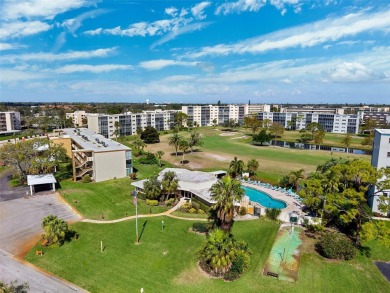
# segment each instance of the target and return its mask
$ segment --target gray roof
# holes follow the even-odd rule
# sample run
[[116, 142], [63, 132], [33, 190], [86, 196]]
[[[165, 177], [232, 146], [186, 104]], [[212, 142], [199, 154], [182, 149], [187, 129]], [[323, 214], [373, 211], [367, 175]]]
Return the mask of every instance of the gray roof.
[[[210, 190], [211, 186], [218, 181], [215, 174], [212, 172], [192, 171], [184, 169], [176, 168], [166, 168], [159, 173], [158, 180], [161, 181], [163, 177], [164, 173], [171, 171], [176, 173], [179, 183], [179, 190], [189, 191], [210, 203], [215, 203], [211, 199], [211, 195]], [[143, 183], [147, 180], [141, 180], [130, 184], [134, 186], [143, 189]]]
[[50, 174], [29, 175], [27, 175], [27, 183], [29, 186], [34, 185], [44, 184], [55, 183], [57, 182], [54, 176], [50, 172]]
[[62, 130], [65, 134], [70, 136], [73, 141], [74, 141], [84, 149], [89, 150], [96, 152], [114, 151], [125, 150], [131, 150], [130, 148], [124, 145], [110, 139], [105, 138], [105, 137], [90, 130], [86, 128], [67, 128]]
[[390, 134], [390, 129], [376, 129], [374, 130], [382, 134]]

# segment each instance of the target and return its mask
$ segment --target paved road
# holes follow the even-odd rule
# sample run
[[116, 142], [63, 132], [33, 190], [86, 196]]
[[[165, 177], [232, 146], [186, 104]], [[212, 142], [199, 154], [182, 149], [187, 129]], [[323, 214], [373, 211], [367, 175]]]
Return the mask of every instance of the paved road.
[[11, 200], [24, 197], [29, 190], [29, 188], [27, 187], [22, 187], [10, 188], [9, 185], [9, 173], [4, 173], [0, 178], [0, 202], [5, 201]]
[[375, 261], [375, 263], [378, 268], [387, 280], [390, 282], [390, 262], [385, 262]]
[[65, 281], [58, 278], [54, 276], [46, 274], [29, 265], [28, 263], [23, 263], [16, 260], [9, 254], [1, 249], [0, 251], [0, 273], [1, 279], [8, 283], [17, 279], [22, 283], [26, 281], [29, 285], [30, 291], [28, 291], [32, 293], [37, 292], [59, 292], [64, 293], [73, 292], [71, 293], [80, 292], [88, 292], [83, 289]]
[[18, 255], [24, 251], [26, 243], [35, 238], [42, 233], [41, 222], [43, 217], [53, 214], [66, 221], [76, 221], [81, 220], [79, 216], [75, 214], [72, 210], [53, 193], [49, 194], [39, 195], [28, 198], [21, 198], [0, 202], [0, 248], [14, 255]]

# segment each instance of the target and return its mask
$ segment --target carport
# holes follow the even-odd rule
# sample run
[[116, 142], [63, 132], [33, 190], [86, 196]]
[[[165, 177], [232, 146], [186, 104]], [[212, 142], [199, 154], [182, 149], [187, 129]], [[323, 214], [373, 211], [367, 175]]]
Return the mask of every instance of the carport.
[[27, 175], [27, 183], [30, 187], [30, 194], [32, 195], [34, 194], [36, 189], [42, 189], [46, 187], [51, 189], [50, 190], [56, 191], [55, 190], [55, 183], [57, 182], [53, 174], [41, 174], [37, 175]]

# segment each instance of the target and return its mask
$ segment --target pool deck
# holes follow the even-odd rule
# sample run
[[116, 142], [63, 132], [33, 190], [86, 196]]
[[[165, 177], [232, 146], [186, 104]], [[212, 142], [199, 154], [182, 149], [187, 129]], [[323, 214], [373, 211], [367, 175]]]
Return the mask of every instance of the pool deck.
[[[300, 215], [302, 214], [302, 204], [300, 203], [292, 197], [282, 192], [275, 190], [274, 190], [261, 186], [245, 182], [243, 182], [242, 185], [248, 187], [258, 190], [265, 193], [269, 195], [275, 199], [283, 201], [287, 204], [287, 207], [281, 210], [281, 212], [278, 218], [282, 221], [285, 222], [289, 222], [289, 213], [293, 212], [294, 211]], [[268, 208], [260, 205], [260, 202], [259, 205], [263, 208], [262, 211], [262, 215], [265, 214], [265, 208]]]

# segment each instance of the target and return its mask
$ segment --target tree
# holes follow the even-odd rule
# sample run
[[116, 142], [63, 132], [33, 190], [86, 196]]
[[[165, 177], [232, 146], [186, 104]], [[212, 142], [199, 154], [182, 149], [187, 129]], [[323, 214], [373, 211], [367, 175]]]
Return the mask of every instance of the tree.
[[164, 173], [161, 183], [163, 194], [164, 192], [166, 196], [165, 200], [168, 200], [170, 195], [173, 194], [176, 196], [178, 189], [179, 186], [178, 179], [175, 172], [171, 171], [169, 171]]
[[189, 145], [187, 141], [185, 140], [181, 140], [179, 143], [179, 148], [182, 152], [182, 164], [184, 164], [184, 156], [186, 151], [188, 151], [189, 147]]
[[180, 128], [183, 127], [186, 122], [188, 118], [188, 115], [182, 112], [180, 112], [176, 114], [176, 120], [177, 126], [178, 124]]
[[248, 172], [252, 175], [258, 170], [259, 166], [259, 162], [255, 159], [250, 159], [252, 160], [249, 160], [247, 164], [247, 168]]
[[314, 142], [317, 144], [321, 144], [323, 143], [323, 139], [325, 136], [325, 132], [322, 130], [318, 130], [320, 131], [316, 131], [314, 135]]
[[156, 154], [155, 154], [159, 161], [159, 167], [161, 167], [161, 159], [165, 153], [164, 152], [160, 150], [161, 151], [157, 151]]
[[191, 150], [191, 154], [193, 151], [193, 147], [196, 146], [200, 146], [202, 145], [201, 134], [199, 133], [195, 130], [193, 130], [192, 132], [191, 130], [190, 136], [188, 140], [188, 144]]
[[115, 131], [114, 129], [114, 134], [116, 138], [116, 142], [118, 139], [118, 135], [120, 134], [119, 131], [120, 125], [118, 121], [115, 121], [114, 123]]
[[[336, 161], [331, 162], [326, 168], [321, 168], [304, 181], [304, 186], [300, 192], [303, 199], [304, 204], [313, 210], [317, 211], [322, 208], [325, 218], [332, 219], [337, 219], [352, 230], [356, 245], [360, 245], [363, 228], [366, 227], [365, 236], [370, 234], [383, 235], [383, 230], [380, 226], [376, 232], [371, 229], [371, 224], [364, 224], [371, 221], [371, 213], [367, 203], [370, 196], [369, 190], [376, 184], [379, 193], [390, 186], [390, 179], [386, 179], [382, 181], [378, 181], [383, 175], [384, 170], [378, 171], [367, 162], [362, 160], [354, 159], [356, 160]], [[323, 207], [319, 206], [318, 201], [323, 199]], [[321, 184], [322, 190], [317, 187], [319, 179]]]
[[299, 169], [301, 170], [293, 171], [292, 171], [281, 180], [281, 184], [286, 187], [290, 187], [297, 191], [299, 184], [299, 183], [301, 179], [304, 179], [304, 169]]
[[271, 126], [269, 130], [270, 130], [270, 132], [275, 138], [282, 135], [284, 132], [284, 128], [280, 123], [276, 122], [274, 122]]
[[364, 120], [361, 127], [362, 132], [369, 132], [370, 134], [374, 132], [373, 131], [377, 126], [377, 124], [375, 120], [369, 118], [369, 119]]
[[240, 202], [244, 194], [244, 191], [241, 187], [241, 183], [237, 180], [233, 178], [227, 175], [211, 186], [211, 199], [217, 202], [210, 209], [215, 213], [212, 213], [213, 220], [216, 227], [220, 228], [226, 232], [230, 232], [234, 222], [234, 202]]
[[346, 146], [346, 151], [348, 154], [349, 147], [351, 146], [352, 142], [352, 138], [351, 134], [348, 133], [342, 140], [341, 143]]
[[62, 245], [65, 240], [66, 236], [68, 232], [68, 226], [66, 222], [58, 217], [53, 215], [50, 215], [42, 219], [42, 227], [44, 230], [43, 238], [47, 240], [49, 245]]
[[234, 157], [234, 160], [232, 160], [229, 166], [229, 175], [233, 178], [237, 178], [235, 177], [241, 176], [241, 175], [245, 168], [244, 162], [242, 160], [238, 160], [237, 157]]
[[312, 122], [307, 125], [305, 129], [310, 132], [311, 132], [311, 139], [314, 140], [316, 136], [317, 135], [321, 136], [321, 133], [324, 133], [324, 129], [323, 128], [320, 124], [316, 122]]
[[149, 126], [145, 128], [140, 137], [145, 143], [156, 143], [160, 142], [159, 134], [157, 130], [153, 127]]
[[268, 132], [267, 134], [266, 129], [262, 129], [258, 134], [253, 136], [253, 142], [256, 143], [260, 143], [261, 147], [263, 144], [263, 143], [268, 142], [272, 139], [272, 137]]
[[142, 151], [143, 151], [146, 146], [146, 144], [138, 135], [135, 140], [133, 142], [134, 147]]
[[182, 135], [181, 137], [178, 133], [174, 133], [168, 140], [169, 140], [169, 145], [174, 147], [175, 149], [175, 153], [177, 157], [177, 153], [180, 141], [182, 141], [183, 140]]
[[262, 122], [262, 128], [266, 130], [267, 130], [271, 127], [272, 123], [273, 122], [269, 119], [264, 119]]
[[68, 158], [65, 150], [63, 146], [45, 138], [37, 138], [35, 139], [31, 139], [24, 141], [16, 142], [15, 144], [9, 143], [4, 144], [0, 149], [0, 158], [6, 165], [11, 166], [25, 182], [28, 174], [34, 174], [54, 172], [56, 166], [61, 162], [65, 162]]
[[212, 120], [213, 126], [217, 126], [217, 119], [215, 118]]
[[252, 130], [253, 134], [257, 132], [261, 127], [262, 125], [262, 121], [261, 121], [258, 119], [257, 119], [256, 115], [249, 115], [244, 117], [244, 125]]
[[235, 119], [232, 118], [227, 121], [225, 121], [224, 126], [225, 127], [229, 128], [233, 128], [237, 127], [237, 123], [236, 123]]
[[161, 194], [161, 184], [158, 180], [156, 176], [152, 177], [151, 177], [145, 181], [143, 185], [146, 198], [149, 199], [154, 200], [159, 198]]
[[374, 135], [372, 132], [369, 136], [365, 137], [361, 143], [361, 145], [366, 146], [368, 146], [370, 151], [372, 152], [374, 139]]
[[306, 129], [302, 129], [299, 131], [301, 134], [301, 135], [299, 139], [298, 140], [297, 138], [298, 142], [303, 143], [308, 143], [311, 139], [312, 141], [312, 134], [311, 134], [306, 131]]

